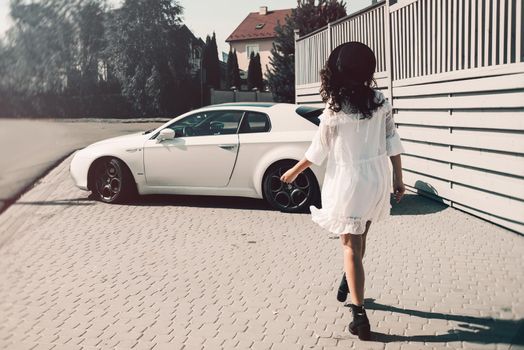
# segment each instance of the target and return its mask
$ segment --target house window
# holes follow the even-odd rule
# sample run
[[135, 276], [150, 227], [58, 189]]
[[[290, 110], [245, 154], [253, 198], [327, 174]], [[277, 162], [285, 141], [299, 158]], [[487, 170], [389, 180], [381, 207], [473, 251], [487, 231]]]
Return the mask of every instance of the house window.
[[253, 45], [246, 45], [246, 51], [248, 60], [251, 56], [251, 52], [253, 52], [255, 56], [258, 52], [259, 54], [259, 45], [257, 44]]

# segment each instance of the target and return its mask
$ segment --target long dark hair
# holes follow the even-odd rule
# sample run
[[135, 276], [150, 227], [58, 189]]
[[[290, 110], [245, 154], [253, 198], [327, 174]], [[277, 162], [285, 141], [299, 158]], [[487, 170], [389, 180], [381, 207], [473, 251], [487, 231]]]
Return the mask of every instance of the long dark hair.
[[321, 86], [320, 93], [324, 103], [329, 103], [329, 108], [335, 112], [339, 112], [345, 103], [351, 113], [360, 113], [363, 118], [371, 118], [373, 111], [384, 104], [384, 100], [378, 101], [375, 98], [375, 93], [374, 89], [377, 85], [373, 76], [376, 64], [376, 60], [373, 51], [367, 46], [359, 42], [352, 41], [341, 45], [332, 51], [325, 66], [320, 72], [321, 78]]

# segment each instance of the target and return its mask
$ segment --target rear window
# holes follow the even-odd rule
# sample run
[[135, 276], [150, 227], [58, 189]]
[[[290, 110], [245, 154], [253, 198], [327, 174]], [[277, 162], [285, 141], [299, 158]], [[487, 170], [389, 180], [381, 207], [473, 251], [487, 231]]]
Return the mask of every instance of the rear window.
[[318, 118], [323, 112], [323, 108], [314, 107], [310, 106], [301, 106], [296, 109], [296, 113], [302, 117], [313, 123], [318, 126], [320, 123], [320, 119]]

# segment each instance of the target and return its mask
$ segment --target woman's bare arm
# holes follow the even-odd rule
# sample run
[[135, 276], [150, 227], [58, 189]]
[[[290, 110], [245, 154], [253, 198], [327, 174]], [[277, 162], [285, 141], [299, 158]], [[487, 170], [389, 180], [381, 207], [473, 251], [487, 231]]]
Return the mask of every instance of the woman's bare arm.
[[305, 158], [304, 158], [298, 162], [294, 167], [296, 169], [297, 175], [301, 173], [306, 169], [312, 165], [312, 162], [311, 162]]
[[290, 183], [294, 181], [298, 175], [304, 171], [307, 168], [312, 165], [312, 162], [311, 162], [305, 158], [301, 160], [285, 173], [281, 176], [281, 181], [288, 183]]
[[400, 154], [393, 156], [390, 157], [393, 169], [393, 189], [396, 201], [399, 202], [403, 196], [405, 192], [405, 187], [403, 182], [402, 173], [401, 157]]

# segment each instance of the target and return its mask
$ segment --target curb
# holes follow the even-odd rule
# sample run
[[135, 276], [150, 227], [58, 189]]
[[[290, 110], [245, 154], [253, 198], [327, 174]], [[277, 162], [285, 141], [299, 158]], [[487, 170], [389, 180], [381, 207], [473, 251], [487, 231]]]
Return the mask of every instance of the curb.
[[143, 118], [125, 119], [109, 118], [111, 119], [93, 118], [66, 118], [64, 119], [51, 119], [52, 121], [61, 122], [86, 122], [109, 123], [163, 123], [168, 122], [174, 118], [165, 119], [167, 118]]
[[43, 178], [66, 159], [71, 155], [79, 149], [74, 149], [74, 150], [58, 158], [54, 161], [46, 168], [42, 172], [42, 173], [35, 177], [33, 181], [25, 187], [23, 188], [14, 195], [6, 200], [0, 204], [0, 215], [10, 207], [14, 203], [24, 194], [30, 190]]
[[72, 123], [79, 122], [113, 123], [163, 123], [167, 122], [171, 120], [176, 117], [170, 118], [162, 118], [157, 118], [0, 118], [0, 120], [14, 120], [37, 121], [42, 121], [65, 122], [70, 122]]

